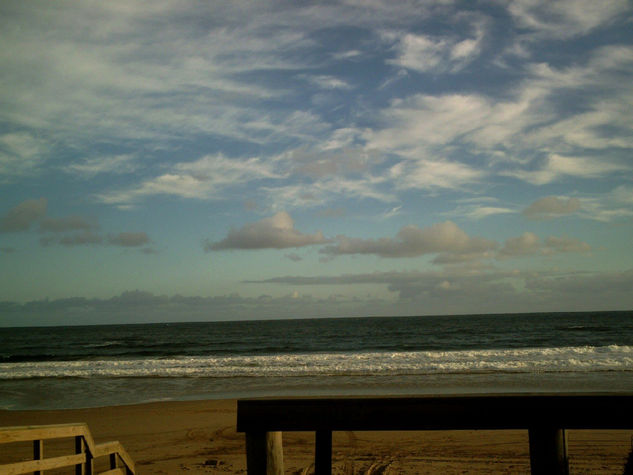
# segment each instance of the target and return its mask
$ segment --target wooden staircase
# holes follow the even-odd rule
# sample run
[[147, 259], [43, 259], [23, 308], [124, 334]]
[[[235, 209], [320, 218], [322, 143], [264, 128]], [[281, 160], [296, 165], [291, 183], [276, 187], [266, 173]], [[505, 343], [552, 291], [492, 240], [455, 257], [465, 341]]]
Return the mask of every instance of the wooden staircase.
[[[12, 427], [0, 428], [0, 444], [5, 444], [17, 442], [33, 442], [33, 459], [29, 460], [5, 464], [0, 459], [0, 474], [7, 475], [14, 475], [32, 473], [40, 475], [46, 470], [74, 467], [76, 475], [132, 475], [136, 474], [134, 462], [118, 441], [95, 444], [92, 436], [87, 425], [83, 423]], [[44, 440], [63, 438], [74, 438], [75, 442], [74, 454], [58, 456], [49, 458], [44, 458]], [[94, 460], [102, 457], [109, 457], [109, 469], [96, 474], [94, 470]]]

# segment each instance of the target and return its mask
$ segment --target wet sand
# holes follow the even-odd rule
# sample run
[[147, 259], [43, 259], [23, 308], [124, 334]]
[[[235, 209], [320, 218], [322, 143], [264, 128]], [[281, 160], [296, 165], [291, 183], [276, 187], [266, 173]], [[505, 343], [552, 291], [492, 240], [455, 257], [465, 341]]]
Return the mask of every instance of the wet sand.
[[[246, 473], [244, 435], [236, 432], [236, 400], [210, 400], [203, 401], [163, 402], [135, 405], [85, 409], [41, 411], [0, 411], [0, 427], [8, 426], [87, 422], [97, 443], [118, 439], [133, 458], [139, 474], [179, 474]], [[406, 432], [335, 432], [333, 438], [333, 473], [340, 474], [451, 474], [529, 473], [528, 431], [458, 431]], [[633, 431], [592, 431], [568, 431], [570, 466], [571, 474], [621, 474], [631, 445]], [[284, 458], [286, 474], [309, 474], [313, 471], [314, 439], [313, 433], [284, 433]], [[0, 447], [0, 464], [27, 458], [31, 455], [32, 447], [28, 444], [7, 444]], [[54, 444], [46, 444], [45, 455], [53, 456], [71, 447], [67, 440]]]

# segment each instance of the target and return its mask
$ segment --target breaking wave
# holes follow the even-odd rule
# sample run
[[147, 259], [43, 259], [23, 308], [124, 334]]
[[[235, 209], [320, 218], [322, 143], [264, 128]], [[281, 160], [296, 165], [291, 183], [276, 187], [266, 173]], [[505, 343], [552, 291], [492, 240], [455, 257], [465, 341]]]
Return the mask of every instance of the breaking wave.
[[203, 356], [57, 361], [31, 361], [15, 363], [0, 363], [0, 380], [40, 378], [141, 377], [160, 377], [171, 378], [194, 377], [218, 378], [251, 377], [353, 376], [505, 373], [602, 372], [613, 371], [624, 372], [633, 371], [633, 346], [612, 345], [599, 347], [589, 346], [554, 348], [495, 349], [459, 351], [343, 352], [265, 355]]

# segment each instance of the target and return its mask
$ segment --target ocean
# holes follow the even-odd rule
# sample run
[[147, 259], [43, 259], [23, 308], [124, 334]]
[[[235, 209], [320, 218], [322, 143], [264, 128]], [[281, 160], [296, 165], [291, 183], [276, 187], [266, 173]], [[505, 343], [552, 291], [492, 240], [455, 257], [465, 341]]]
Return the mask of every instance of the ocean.
[[534, 314], [343, 318], [223, 322], [20, 328], [0, 328], [0, 409], [55, 409], [91, 407], [159, 401], [274, 396], [302, 396], [540, 392], [629, 392], [633, 390], [633, 311], [623, 312], [553, 313]]

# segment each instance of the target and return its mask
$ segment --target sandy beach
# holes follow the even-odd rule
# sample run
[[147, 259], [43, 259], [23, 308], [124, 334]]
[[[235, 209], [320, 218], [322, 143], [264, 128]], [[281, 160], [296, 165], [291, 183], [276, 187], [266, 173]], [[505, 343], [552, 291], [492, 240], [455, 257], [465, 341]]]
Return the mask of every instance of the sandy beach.
[[[236, 400], [210, 400], [201, 401], [167, 402], [85, 409], [40, 411], [0, 411], [0, 426], [6, 426], [87, 422], [97, 443], [119, 439], [135, 461], [139, 474], [175, 474], [246, 473], [244, 435], [236, 432]], [[439, 431], [435, 432], [335, 432], [333, 439], [333, 471], [338, 474], [489, 473], [529, 473], [529, 463], [527, 431]], [[568, 436], [571, 473], [621, 473], [631, 444], [633, 431], [570, 431]], [[310, 474], [313, 457], [313, 433], [284, 433], [284, 454], [286, 474]], [[7, 462], [29, 457], [31, 450], [30, 444], [13, 444], [0, 447], [0, 461]], [[46, 453], [51, 456], [64, 448], [50, 443]]]

